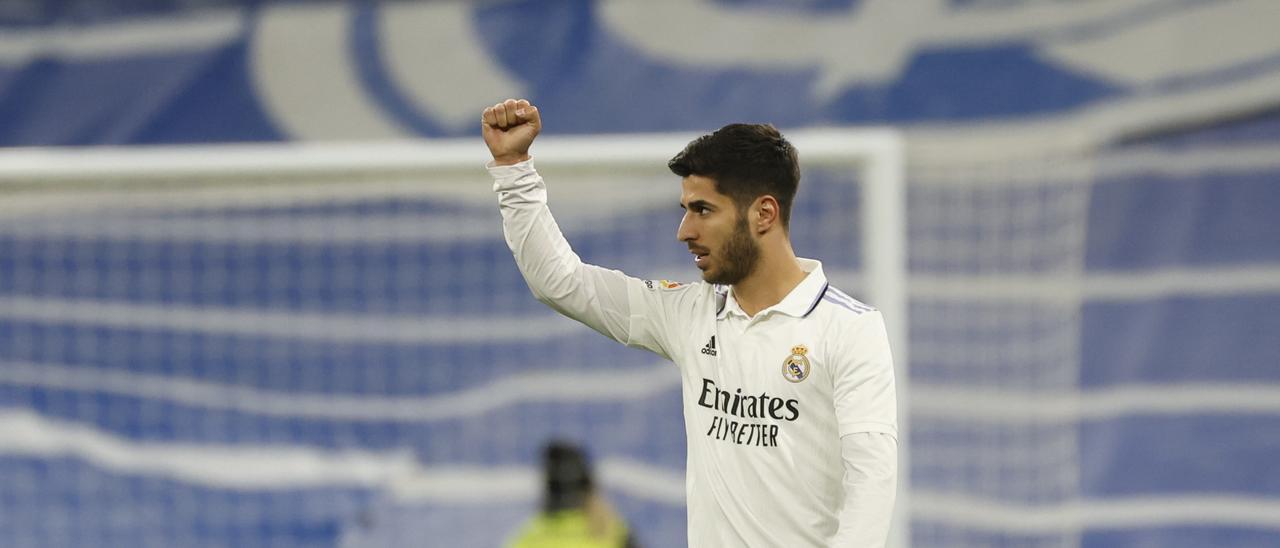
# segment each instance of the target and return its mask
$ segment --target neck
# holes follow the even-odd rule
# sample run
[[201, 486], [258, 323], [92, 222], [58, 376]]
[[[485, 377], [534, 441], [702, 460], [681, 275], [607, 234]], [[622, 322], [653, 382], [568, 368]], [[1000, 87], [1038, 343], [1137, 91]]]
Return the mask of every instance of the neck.
[[763, 253], [754, 271], [748, 276], [733, 286], [734, 297], [738, 305], [748, 316], [753, 317], [760, 311], [780, 303], [808, 274], [801, 268], [788, 242], [772, 252]]

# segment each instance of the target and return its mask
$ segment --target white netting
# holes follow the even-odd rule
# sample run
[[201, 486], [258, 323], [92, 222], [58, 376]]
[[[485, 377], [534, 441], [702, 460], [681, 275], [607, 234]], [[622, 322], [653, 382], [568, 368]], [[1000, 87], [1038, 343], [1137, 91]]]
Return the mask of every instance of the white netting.
[[[909, 196], [911, 277], [913, 533], [916, 546], [983, 547], [1066, 547], [1079, 545], [1080, 525], [1072, 521], [1070, 509], [1079, 502], [1078, 422], [1070, 412], [1046, 415], [1044, 396], [1078, 395], [1081, 286], [1089, 188], [1086, 158], [1045, 158], [976, 169], [920, 165], [913, 168]], [[1028, 515], [1044, 515], [1042, 520], [1028, 519]]]

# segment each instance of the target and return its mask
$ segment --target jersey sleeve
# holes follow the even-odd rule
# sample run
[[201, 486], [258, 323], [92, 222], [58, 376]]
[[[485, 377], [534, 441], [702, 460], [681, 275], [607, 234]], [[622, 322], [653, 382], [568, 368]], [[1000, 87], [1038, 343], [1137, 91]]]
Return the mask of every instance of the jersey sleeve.
[[635, 278], [618, 271], [584, 263], [567, 242], [548, 208], [546, 186], [530, 160], [509, 166], [488, 166], [494, 181], [494, 190], [498, 195], [505, 239], [533, 295], [556, 311], [624, 344], [649, 350], [670, 359], [670, 333], [676, 308], [683, 304], [687, 286], [664, 287], [658, 282]]
[[839, 525], [835, 535], [827, 544], [832, 547], [881, 548], [885, 546], [891, 523], [896, 494], [898, 459], [897, 440], [888, 434], [863, 432], [844, 436], [841, 440], [841, 453], [844, 470], [842, 484], [844, 491], [843, 501], [839, 514]]
[[837, 354], [835, 358], [833, 396], [839, 435], [843, 437], [854, 433], [875, 432], [897, 436], [897, 404], [894, 368], [883, 317], [880, 312], [872, 310], [854, 318], [837, 335]]

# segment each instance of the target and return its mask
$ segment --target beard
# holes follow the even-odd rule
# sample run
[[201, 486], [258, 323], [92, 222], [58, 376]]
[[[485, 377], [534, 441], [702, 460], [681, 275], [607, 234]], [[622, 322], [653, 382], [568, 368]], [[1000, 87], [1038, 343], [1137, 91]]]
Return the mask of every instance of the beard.
[[704, 281], [715, 284], [728, 285], [736, 284], [751, 274], [758, 265], [761, 253], [759, 245], [751, 236], [747, 221], [745, 217], [740, 217], [732, 233], [722, 246], [717, 255], [721, 268], [715, 271], [704, 272]]

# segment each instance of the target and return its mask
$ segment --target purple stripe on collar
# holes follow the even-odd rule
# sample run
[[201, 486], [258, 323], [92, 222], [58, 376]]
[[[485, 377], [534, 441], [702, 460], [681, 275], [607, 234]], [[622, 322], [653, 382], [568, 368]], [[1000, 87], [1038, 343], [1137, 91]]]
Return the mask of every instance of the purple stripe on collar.
[[802, 317], [807, 317], [816, 307], [826, 294], [829, 287], [829, 283], [825, 283], [822, 289], [817, 296], [813, 301], [808, 309]]

